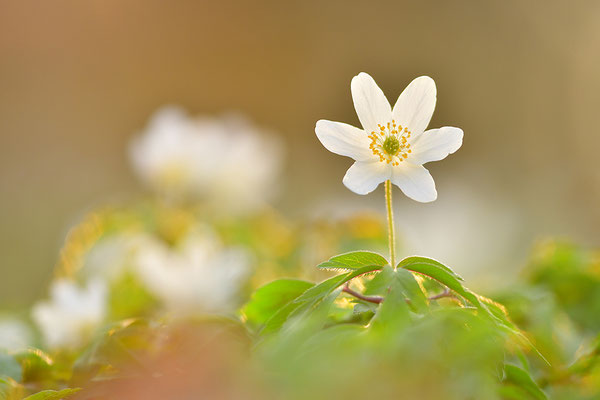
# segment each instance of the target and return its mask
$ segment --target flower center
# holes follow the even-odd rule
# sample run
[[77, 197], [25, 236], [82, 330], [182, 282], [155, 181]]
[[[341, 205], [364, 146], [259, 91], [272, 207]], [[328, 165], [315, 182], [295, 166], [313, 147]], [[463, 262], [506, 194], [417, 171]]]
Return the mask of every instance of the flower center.
[[400, 148], [400, 143], [396, 137], [394, 136], [388, 136], [385, 140], [382, 147], [385, 152], [389, 155], [396, 155], [398, 152]]
[[371, 140], [370, 148], [375, 155], [378, 156], [381, 162], [390, 163], [395, 166], [407, 159], [409, 155], [412, 151], [407, 139], [411, 137], [411, 132], [405, 127], [398, 125], [393, 120], [385, 125], [378, 124], [379, 132], [374, 131], [368, 136]]

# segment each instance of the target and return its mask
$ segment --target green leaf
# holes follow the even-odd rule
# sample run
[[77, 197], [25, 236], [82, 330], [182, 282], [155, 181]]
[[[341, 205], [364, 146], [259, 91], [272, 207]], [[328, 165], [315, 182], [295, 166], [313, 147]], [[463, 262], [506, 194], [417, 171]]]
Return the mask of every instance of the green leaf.
[[109, 300], [110, 320], [120, 320], [128, 318], [148, 315], [157, 306], [158, 302], [153, 296], [132, 272], [126, 272], [113, 282], [111, 285]]
[[501, 396], [502, 399], [507, 400], [527, 400], [531, 398], [527, 391], [522, 388], [512, 384], [506, 384], [498, 388], [498, 392]]
[[530, 375], [528, 372], [521, 368], [510, 364], [506, 364], [504, 369], [505, 375], [504, 383], [511, 384], [513, 384], [522, 389], [529, 395], [528, 398], [539, 400], [547, 400], [547, 397]]
[[142, 370], [147, 368], [141, 361], [139, 355], [147, 351], [155, 345], [156, 329], [157, 325], [151, 321], [142, 318], [138, 319], [130, 319], [112, 323], [105, 327], [104, 332], [98, 334], [96, 338], [76, 360], [73, 366], [73, 372], [70, 383], [77, 386], [83, 385], [92, 378], [103, 378], [113, 375], [115, 371], [104, 367], [108, 365], [116, 365], [128, 363]]
[[409, 300], [409, 306], [417, 312], [425, 312], [428, 308], [428, 301], [421, 287], [412, 273], [404, 269], [398, 269], [394, 272], [395, 278], [398, 282], [407, 300]]
[[32, 395], [25, 398], [24, 400], [59, 400], [67, 398], [72, 395], [81, 390], [80, 388], [68, 388], [59, 391], [53, 390], [45, 390]]
[[310, 349], [317, 349], [317, 351], [321, 350], [325, 348], [329, 350], [336, 346], [341, 349], [344, 349], [348, 345], [350, 341], [354, 340], [364, 334], [367, 330], [365, 327], [357, 324], [339, 324], [323, 329], [312, 336], [307, 342], [306, 347]]
[[386, 295], [370, 325], [370, 331], [380, 333], [393, 335], [402, 330], [410, 321], [410, 316], [409, 309], [404, 291], [404, 286], [400, 279], [396, 279], [395, 271], [386, 268], [382, 273], [387, 275], [389, 280], [389, 287]]
[[337, 275], [326, 280], [317, 285], [314, 286], [306, 291], [293, 302], [295, 303], [307, 303], [321, 300], [323, 298], [329, 294], [344, 283], [350, 279], [346, 279], [353, 273], [346, 273]]
[[31, 348], [24, 351], [17, 353], [14, 357], [20, 364], [22, 368], [23, 382], [31, 382], [40, 381], [50, 377], [52, 373], [53, 360], [45, 353], [41, 350]]
[[477, 295], [476, 295], [462, 285], [461, 278], [447, 267], [435, 260], [423, 257], [409, 257], [404, 259], [398, 264], [398, 268], [406, 269], [420, 274], [435, 280], [451, 289], [479, 308], [484, 308], [486, 312], [493, 316], [480, 301]]
[[314, 285], [306, 281], [294, 279], [280, 279], [269, 283], [257, 289], [252, 295], [250, 301], [242, 308], [242, 313], [248, 323], [253, 326], [260, 326], [265, 324], [274, 314], [288, 303], [299, 296]]
[[360, 302], [360, 299], [355, 305], [353, 311], [355, 314], [368, 313], [375, 313], [379, 305], [375, 304], [366, 302]]
[[278, 331], [284, 324], [288, 318], [295, 310], [301, 306], [301, 303], [291, 302], [282, 308], [277, 311], [266, 323], [263, 328], [260, 332], [261, 335], [267, 335]]
[[372, 296], [376, 295], [381, 296], [385, 296], [389, 289], [392, 278], [390, 272], [393, 269], [385, 267], [371, 279], [366, 282], [365, 287], [364, 294], [368, 296]]
[[304, 307], [294, 310], [286, 321], [282, 329], [293, 331], [295, 335], [302, 336], [312, 336], [319, 331], [325, 326], [331, 306], [339, 294], [342, 289], [336, 289], [321, 299], [320, 301], [313, 303], [308, 307]]
[[434, 259], [426, 257], [420, 256], [409, 256], [400, 261], [397, 266], [398, 268], [403, 267], [401, 268], [411, 269], [405, 267], [413, 264], [430, 264], [435, 266], [440, 269], [444, 270], [458, 280], [463, 282], [463, 278], [461, 277], [450, 268], [444, 264]]
[[424, 312], [428, 307], [428, 301], [421, 287], [412, 273], [405, 269], [400, 268], [394, 271], [390, 266], [385, 266], [377, 275], [366, 284], [365, 295], [380, 295], [386, 297], [392, 286], [396, 285], [405, 297], [405, 301], [409, 302], [411, 308], [418, 312]]
[[278, 331], [292, 314], [297, 310], [320, 300], [325, 297], [342, 284], [344, 279], [348, 273], [332, 277], [310, 288], [304, 292], [297, 298], [280, 309], [267, 321], [264, 327], [261, 331], [261, 335], [272, 333]]
[[24, 396], [24, 387], [20, 384], [11, 378], [6, 376], [0, 376], [0, 400], [22, 400]]
[[377, 266], [382, 267], [388, 264], [388, 261], [382, 256], [376, 253], [367, 251], [355, 251], [335, 256], [317, 266], [318, 269], [339, 270], [345, 270], [350, 271], [369, 266]]
[[12, 379], [17, 382], [21, 381], [22, 377], [22, 368], [18, 361], [11, 355], [4, 351], [0, 351], [0, 377], [4, 376]]
[[296, 317], [309, 312], [317, 307], [320, 302], [335, 291], [340, 286], [354, 278], [379, 270], [381, 266], [367, 266], [362, 268], [349, 272], [334, 276], [308, 289], [297, 298], [280, 309], [267, 321], [261, 332], [261, 335], [277, 332], [285, 323], [290, 317]]
[[464, 287], [461, 282], [462, 279], [449, 268], [435, 260], [423, 257], [409, 257], [400, 261], [397, 267], [406, 269], [420, 274], [435, 280], [457, 293], [498, 324], [503, 329], [507, 332], [512, 334], [525, 346], [533, 349], [540, 358], [548, 364], [548, 362], [545, 358], [526, 337], [509, 319], [504, 307], [497, 303], [489, 299], [479, 295]]

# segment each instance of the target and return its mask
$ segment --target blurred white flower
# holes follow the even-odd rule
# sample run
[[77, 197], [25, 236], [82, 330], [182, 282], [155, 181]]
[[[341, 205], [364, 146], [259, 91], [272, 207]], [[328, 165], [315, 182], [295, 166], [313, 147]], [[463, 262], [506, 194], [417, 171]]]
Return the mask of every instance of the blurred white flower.
[[85, 258], [81, 271], [81, 275], [86, 279], [98, 279], [112, 282], [116, 279], [118, 279], [133, 266], [138, 249], [146, 247], [147, 242], [153, 240], [149, 235], [142, 233], [121, 232], [101, 239], [90, 249]]
[[232, 310], [236, 305], [241, 287], [245, 283], [250, 271], [249, 257], [245, 251], [235, 248], [226, 248], [209, 232], [190, 234], [177, 248], [170, 248], [161, 242], [156, 241], [150, 246], [139, 249], [137, 264], [138, 274], [150, 291], [163, 301], [166, 307], [173, 311], [183, 313], [200, 310], [206, 312], [224, 312]]
[[31, 345], [33, 341], [33, 337], [31, 329], [26, 323], [19, 319], [14, 317], [2, 317], [0, 320], [0, 349], [12, 351], [17, 351], [22, 350]]
[[107, 292], [104, 283], [98, 280], [93, 280], [84, 288], [80, 287], [74, 281], [62, 279], [53, 282], [50, 291], [50, 300], [39, 303], [34, 306], [32, 312], [33, 319], [40, 329], [46, 344], [52, 348], [60, 348], [75, 347], [83, 343], [93, 332], [104, 319], [106, 312]]
[[388, 180], [400, 188], [405, 195], [419, 202], [430, 202], [438, 198], [434, 181], [427, 169], [422, 165], [429, 162], [441, 160], [461, 147], [463, 138], [463, 130], [453, 127], [445, 127], [425, 131], [432, 117], [436, 102], [436, 89], [434, 81], [430, 77], [424, 76], [414, 79], [400, 95], [393, 109], [382, 91], [369, 74], [361, 73], [352, 79], [351, 88], [354, 105], [363, 129], [359, 129], [344, 123], [320, 120], [316, 124], [315, 132], [322, 144], [331, 152], [352, 158], [356, 161], [348, 170], [342, 181], [353, 192], [363, 195], [372, 192], [379, 184]]
[[227, 211], [247, 211], [261, 205], [274, 194], [282, 160], [280, 143], [274, 137], [266, 135], [241, 117], [229, 117], [215, 118], [203, 117], [193, 118], [187, 115], [182, 109], [170, 106], [158, 110], [151, 119], [145, 132], [133, 140], [130, 147], [130, 157], [134, 170], [144, 183], [163, 196], [170, 198], [188, 198], [201, 199]]

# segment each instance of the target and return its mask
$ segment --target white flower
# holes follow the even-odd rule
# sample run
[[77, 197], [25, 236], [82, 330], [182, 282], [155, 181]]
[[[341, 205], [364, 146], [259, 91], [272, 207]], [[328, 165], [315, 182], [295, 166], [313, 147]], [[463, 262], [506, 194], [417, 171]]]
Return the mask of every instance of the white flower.
[[322, 144], [331, 152], [352, 158], [356, 161], [349, 169], [344, 177], [343, 182], [348, 188], [358, 194], [366, 194], [372, 192], [380, 183], [389, 180], [400, 188], [408, 197], [421, 202], [430, 202], [437, 198], [435, 184], [428, 170], [423, 167], [424, 163], [441, 160], [462, 146], [463, 133], [461, 129], [453, 127], [445, 127], [425, 131], [431, 119], [436, 104], [436, 88], [433, 80], [425, 76], [417, 78], [403, 91], [392, 109], [385, 96], [372, 77], [365, 73], [360, 73], [350, 82], [354, 106], [363, 129], [359, 129], [344, 123], [321, 120], [317, 122], [315, 131]]
[[201, 199], [228, 211], [248, 211], [263, 204], [273, 193], [279, 173], [281, 161], [281, 146], [273, 137], [265, 135], [240, 117], [207, 118], [191, 118], [181, 109], [174, 107], [165, 107], [157, 112], [151, 120], [145, 133], [133, 140], [130, 149], [130, 155], [134, 170], [147, 185], [159, 193], [168, 197]]
[[119, 233], [105, 237], [96, 242], [86, 255], [80, 273], [84, 279], [99, 279], [111, 283], [123, 276], [123, 274], [129, 272], [137, 253], [138, 249], [145, 247], [146, 243], [153, 239], [144, 233], [132, 232], [119, 232]]
[[193, 312], [199, 310], [207, 312], [219, 312], [231, 310], [235, 305], [241, 286], [245, 283], [250, 271], [249, 259], [246, 253], [239, 249], [222, 247], [218, 240], [209, 232], [192, 234], [184, 240], [179, 248], [170, 248], [157, 240], [150, 246], [139, 249], [137, 264], [138, 274], [149, 290], [164, 302], [167, 308], [180, 313]]
[[92, 281], [84, 288], [77, 285], [74, 281], [63, 279], [53, 282], [50, 291], [50, 300], [36, 304], [32, 311], [33, 319], [40, 329], [46, 344], [52, 348], [59, 348], [76, 347], [84, 342], [88, 338], [104, 319], [106, 312], [107, 294], [105, 285], [99, 280]]
[[31, 328], [20, 319], [13, 317], [2, 317], [0, 320], [0, 349], [11, 351], [17, 351], [24, 350], [33, 343], [33, 337]]

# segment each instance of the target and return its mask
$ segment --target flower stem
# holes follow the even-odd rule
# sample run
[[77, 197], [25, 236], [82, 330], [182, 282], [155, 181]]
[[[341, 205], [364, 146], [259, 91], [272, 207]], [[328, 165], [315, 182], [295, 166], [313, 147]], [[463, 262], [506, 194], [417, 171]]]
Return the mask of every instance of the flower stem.
[[390, 180], [385, 180], [385, 194], [387, 211], [388, 229], [388, 241], [390, 256], [390, 263], [392, 268], [396, 269], [395, 250], [395, 235], [393, 215], [392, 202], [392, 185]]

